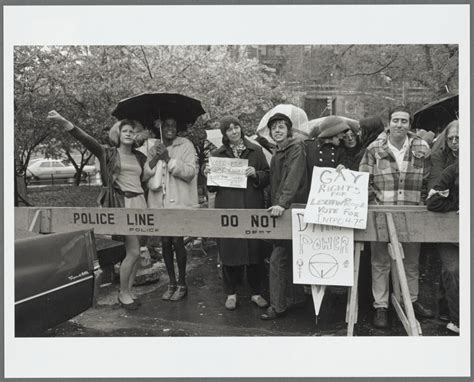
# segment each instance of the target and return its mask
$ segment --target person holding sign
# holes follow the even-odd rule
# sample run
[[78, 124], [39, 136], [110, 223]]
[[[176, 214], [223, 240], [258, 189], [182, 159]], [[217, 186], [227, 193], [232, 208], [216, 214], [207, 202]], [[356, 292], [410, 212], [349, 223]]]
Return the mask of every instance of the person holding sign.
[[[161, 127], [162, 141], [157, 140], [151, 152], [152, 159], [149, 166], [155, 171], [151, 180], [157, 181], [149, 185], [148, 202], [148, 208], [190, 208], [198, 205], [197, 180], [198, 169], [196, 151], [191, 141], [186, 138], [177, 136], [177, 120], [172, 116], [162, 116], [163, 123]], [[183, 299], [187, 294], [186, 273], [187, 254], [182, 237], [162, 237], [163, 258], [170, 281], [166, 291], [162, 296], [162, 300], [175, 301]], [[174, 264], [174, 251], [176, 255], [176, 260], [178, 268], [178, 281], [176, 278]], [[156, 120], [154, 129], [158, 130], [161, 120]]]
[[[369, 173], [369, 203], [381, 205], [418, 205], [423, 203], [422, 191], [426, 191], [426, 185], [431, 166], [429, 145], [410, 131], [411, 113], [405, 106], [398, 106], [391, 111], [388, 132], [369, 145], [359, 167], [359, 171]], [[375, 327], [388, 328], [389, 276], [391, 265], [391, 259], [388, 252], [387, 243], [377, 242], [371, 242], [372, 288], [375, 312], [373, 323]], [[404, 263], [411, 299], [416, 316], [428, 318], [433, 317], [433, 312], [422, 306], [418, 300], [419, 264], [420, 243], [403, 243]]]
[[[151, 175], [151, 170], [148, 165], [146, 155], [136, 150], [136, 143], [135, 139], [138, 123], [130, 120], [122, 120], [116, 123], [109, 131], [110, 146], [101, 145], [96, 140], [81, 129], [73, 124], [58, 113], [53, 110], [48, 113], [47, 118], [56, 123], [80, 142], [99, 159], [102, 179], [102, 188], [98, 198], [98, 203], [103, 207], [119, 207], [139, 209], [146, 209], [147, 207], [141, 182], [147, 180]], [[137, 310], [140, 303], [131, 291], [135, 278], [140, 252], [139, 238], [135, 235], [126, 235], [125, 240], [126, 256], [120, 267], [120, 291], [118, 297], [119, 305], [128, 310]]]
[[[267, 125], [270, 131], [270, 135], [276, 143], [277, 148], [272, 158], [270, 169], [271, 201], [272, 206], [268, 209], [271, 215], [279, 217], [294, 203], [306, 203], [308, 184], [305, 151], [303, 143], [292, 138], [292, 123], [289, 117], [281, 113], [277, 113], [269, 118]], [[294, 285], [292, 279], [292, 240], [275, 240], [270, 260], [270, 305], [265, 313], [261, 315], [261, 319], [266, 320], [276, 319], [284, 315], [288, 308], [287, 296], [290, 304], [302, 305], [306, 299], [302, 285]]]
[[[257, 209], [264, 208], [264, 199], [263, 188], [269, 184], [269, 166], [261, 147], [246, 139], [242, 130], [240, 121], [232, 116], [225, 116], [220, 121], [220, 128], [223, 135], [222, 139], [223, 145], [213, 153], [213, 157], [226, 158], [239, 158], [248, 160], [248, 167], [244, 170], [247, 181], [246, 188], [208, 186], [209, 192], [216, 192], [215, 203], [215, 208]], [[260, 240], [218, 239], [218, 245], [222, 266], [224, 290], [227, 296], [225, 308], [229, 310], [237, 309], [237, 285], [242, 278], [245, 267], [248, 283], [251, 290], [251, 301], [261, 308], [265, 307], [269, 304], [261, 295], [261, 290], [264, 273], [262, 249]], [[203, 171], [204, 175], [209, 175], [210, 167], [206, 166]]]

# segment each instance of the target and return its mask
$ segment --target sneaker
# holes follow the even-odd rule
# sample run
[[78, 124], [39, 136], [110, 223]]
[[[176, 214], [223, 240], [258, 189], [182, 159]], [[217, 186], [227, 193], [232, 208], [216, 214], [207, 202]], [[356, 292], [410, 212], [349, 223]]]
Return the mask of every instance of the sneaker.
[[260, 295], [252, 295], [251, 297], [251, 301], [255, 303], [258, 307], [263, 308], [264, 308], [268, 306], [268, 302]]
[[388, 309], [386, 308], [380, 307], [382, 308], [376, 308], [375, 311], [373, 319], [373, 323], [374, 327], [379, 328], [388, 328], [389, 324], [388, 323]]
[[449, 322], [446, 327], [449, 330], [457, 334], [461, 333], [460, 332], [460, 330], [458, 326], [453, 322]]
[[225, 304], [225, 308], [228, 310], [236, 310], [237, 300], [236, 294], [232, 294], [234, 295], [228, 295]]
[[433, 318], [434, 316], [434, 312], [431, 310], [427, 308], [423, 307], [419, 301], [415, 301], [414, 303], [413, 301], [413, 307], [415, 315], [418, 318]]
[[176, 290], [173, 294], [170, 299], [170, 301], [178, 301], [182, 299], [187, 296], [187, 286], [183, 285], [178, 285]]
[[166, 292], [162, 295], [162, 300], [170, 300], [177, 288], [177, 286], [175, 285], [170, 285], [172, 284], [168, 285]]

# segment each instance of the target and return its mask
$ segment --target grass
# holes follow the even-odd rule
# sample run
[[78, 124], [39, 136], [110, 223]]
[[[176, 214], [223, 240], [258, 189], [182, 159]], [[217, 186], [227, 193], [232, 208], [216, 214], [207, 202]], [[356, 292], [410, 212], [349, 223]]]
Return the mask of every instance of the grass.
[[92, 186], [84, 185], [82, 186], [68, 185], [62, 186], [52, 186], [33, 188], [28, 188], [27, 195], [27, 199], [33, 206], [48, 207], [97, 207], [97, 198], [99, 194], [101, 186]]

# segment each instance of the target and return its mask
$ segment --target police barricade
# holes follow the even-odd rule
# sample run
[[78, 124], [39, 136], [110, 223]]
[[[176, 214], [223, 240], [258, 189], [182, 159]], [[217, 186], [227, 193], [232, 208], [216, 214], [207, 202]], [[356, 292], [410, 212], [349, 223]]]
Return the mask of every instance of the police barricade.
[[[288, 211], [279, 218], [271, 217], [267, 211], [262, 209], [118, 209], [108, 208], [54, 207], [49, 208], [25, 207], [16, 207], [15, 212], [15, 223], [16, 227], [41, 233], [64, 232], [82, 229], [93, 229], [96, 234], [121, 235], [178, 236], [259, 239], [292, 239], [291, 224], [291, 215]], [[409, 242], [432, 243], [459, 243], [459, 216], [456, 212], [442, 213], [429, 212], [424, 206], [369, 206], [367, 228], [363, 230], [354, 230], [354, 282], [349, 291], [346, 319], [348, 326], [347, 334], [352, 336], [357, 317], [357, 290], [360, 255], [364, 242], [378, 241], [387, 243], [392, 261], [392, 279], [394, 290], [391, 299], [396, 311], [408, 334], [416, 336], [421, 334], [421, 329], [415, 317], [409, 294], [403, 263], [403, 250], [401, 243]]]

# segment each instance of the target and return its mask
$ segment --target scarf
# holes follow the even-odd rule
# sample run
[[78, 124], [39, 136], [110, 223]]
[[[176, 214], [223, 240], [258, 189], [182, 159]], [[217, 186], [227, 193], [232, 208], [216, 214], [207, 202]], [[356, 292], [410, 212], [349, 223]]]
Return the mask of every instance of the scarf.
[[229, 145], [232, 151], [235, 158], [240, 158], [242, 152], [246, 150], [246, 146], [244, 144], [243, 139], [240, 139], [238, 143], [236, 144], [229, 143]]

